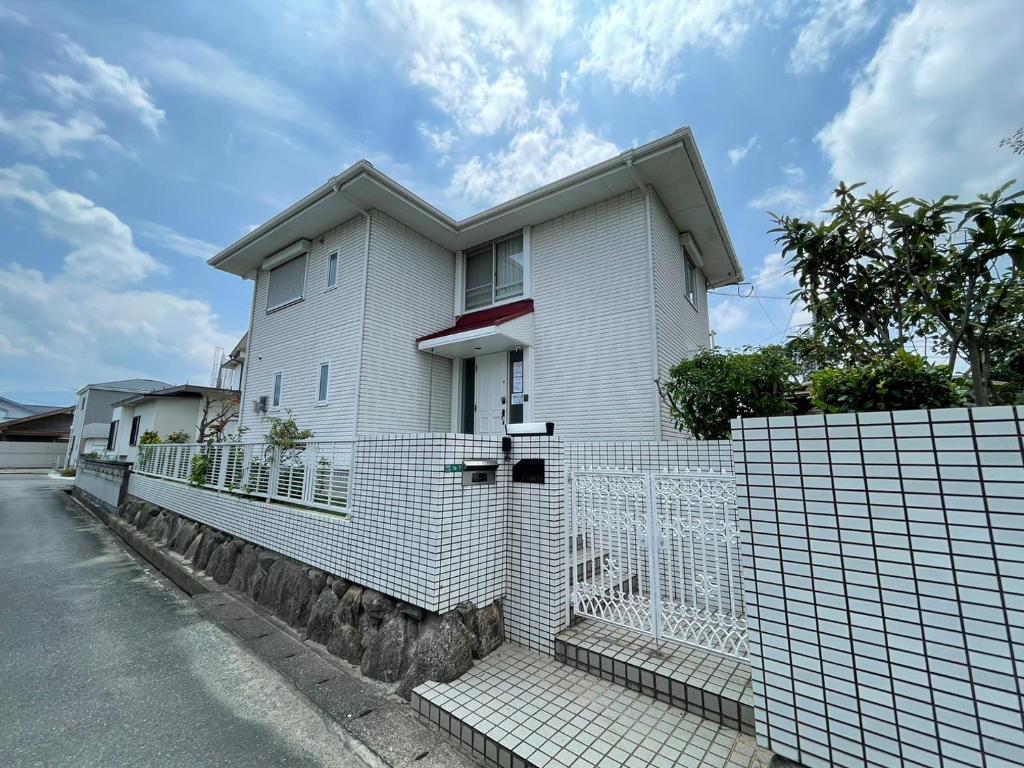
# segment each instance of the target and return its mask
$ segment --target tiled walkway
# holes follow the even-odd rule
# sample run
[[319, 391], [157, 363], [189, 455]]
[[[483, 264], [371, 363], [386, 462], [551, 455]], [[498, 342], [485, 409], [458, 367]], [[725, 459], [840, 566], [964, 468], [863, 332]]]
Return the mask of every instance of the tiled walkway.
[[641, 692], [719, 723], [753, 734], [754, 726], [749, 662], [670, 642], [659, 645], [651, 637], [595, 620], [586, 620], [558, 634], [555, 645], [555, 657], [577, 668]]
[[506, 643], [453, 683], [426, 683], [414, 690], [412, 702], [420, 717], [459, 742], [485, 764], [505, 768], [597, 768], [634, 768], [684, 766], [691, 768], [745, 768], [769, 765], [772, 753], [757, 747], [753, 738], [634, 691], [604, 680], [517, 645]]

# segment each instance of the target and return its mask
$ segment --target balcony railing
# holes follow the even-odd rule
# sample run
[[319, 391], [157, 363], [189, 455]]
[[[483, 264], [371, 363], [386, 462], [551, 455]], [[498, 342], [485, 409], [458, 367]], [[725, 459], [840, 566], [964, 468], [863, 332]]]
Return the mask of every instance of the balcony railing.
[[[192, 483], [201, 487], [246, 496], [337, 512], [348, 509], [354, 453], [354, 441], [302, 441], [289, 448], [281, 448], [270, 443], [168, 444], [151, 444], [140, 446], [134, 469], [137, 473], [154, 477]], [[200, 456], [209, 457], [200, 483], [193, 476], [193, 459]]]

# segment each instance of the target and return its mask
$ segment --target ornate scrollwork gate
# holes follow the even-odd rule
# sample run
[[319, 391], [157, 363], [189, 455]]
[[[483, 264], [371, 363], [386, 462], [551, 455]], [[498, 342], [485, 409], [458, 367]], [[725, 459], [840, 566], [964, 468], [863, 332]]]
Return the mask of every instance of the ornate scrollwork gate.
[[675, 640], [744, 659], [748, 656], [747, 625], [744, 612], [739, 533], [736, 521], [735, 480], [730, 474], [706, 472], [650, 473], [587, 469], [571, 475], [571, 502], [573, 607], [576, 613], [620, 625], [663, 639]]

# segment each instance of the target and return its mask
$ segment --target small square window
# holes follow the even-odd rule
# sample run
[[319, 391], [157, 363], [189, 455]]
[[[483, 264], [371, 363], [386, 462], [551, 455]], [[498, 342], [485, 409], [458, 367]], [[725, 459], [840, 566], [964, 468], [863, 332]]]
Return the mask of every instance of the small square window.
[[317, 403], [326, 403], [328, 399], [329, 387], [330, 363], [325, 362], [320, 364], [319, 371], [317, 393]]
[[328, 257], [327, 276], [327, 288], [335, 287], [337, 283], [338, 271], [338, 253], [334, 252]]
[[281, 403], [283, 376], [283, 374], [279, 372], [274, 374], [272, 400], [272, 407], [279, 407]]

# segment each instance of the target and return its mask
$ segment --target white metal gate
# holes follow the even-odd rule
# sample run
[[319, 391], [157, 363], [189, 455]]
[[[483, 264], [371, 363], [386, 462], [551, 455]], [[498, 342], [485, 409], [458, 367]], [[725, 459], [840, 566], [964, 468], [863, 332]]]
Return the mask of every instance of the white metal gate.
[[576, 614], [603, 620], [663, 639], [675, 640], [740, 658], [748, 658], [747, 625], [744, 612], [739, 533], [736, 520], [735, 481], [731, 474], [708, 472], [646, 473], [588, 468], [571, 474], [571, 572], [573, 606]]

